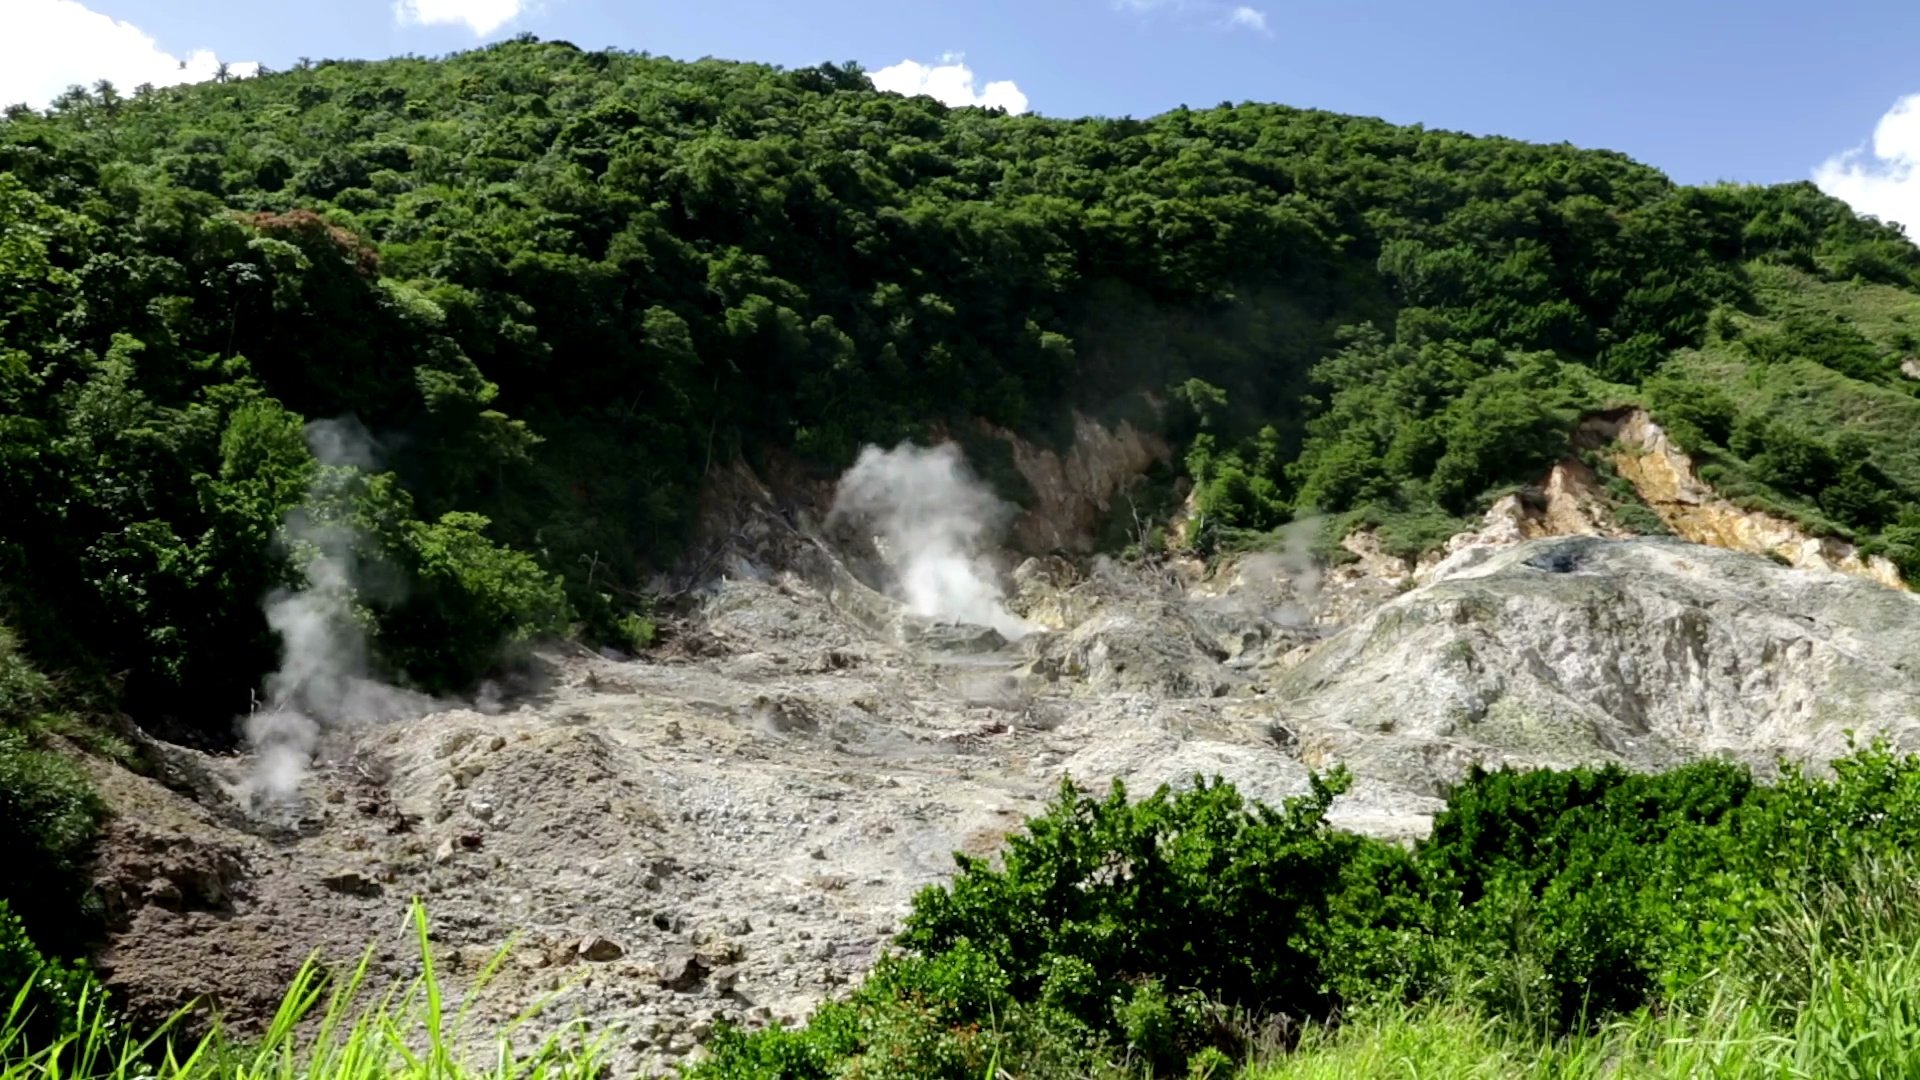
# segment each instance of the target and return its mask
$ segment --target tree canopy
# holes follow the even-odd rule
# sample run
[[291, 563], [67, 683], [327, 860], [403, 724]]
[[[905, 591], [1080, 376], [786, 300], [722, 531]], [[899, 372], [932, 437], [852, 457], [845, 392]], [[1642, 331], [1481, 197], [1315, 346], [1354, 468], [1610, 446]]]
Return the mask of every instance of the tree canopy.
[[[1831, 445], [1787, 409], [1732, 400], [1721, 414], [1672, 358], [1733, 341], [1710, 324], [1751, 328], [1738, 360], [1759, 372], [1813, 356], [1834, 376], [1906, 400], [1895, 337], [1775, 302], [1781, 277], [1920, 300], [1920, 254], [1895, 228], [1859, 217], [1809, 185], [1684, 187], [1619, 154], [1467, 136], [1269, 104], [1176, 110], [1147, 120], [1018, 116], [877, 92], [852, 63], [797, 69], [597, 51], [525, 38], [439, 60], [324, 61], [281, 74], [159, 90], [74, 89], [43, 113], [15, 107], [0, 125], [0, 609], [45, 668], [84, 674], [148, 716], [211, 729], [226, 726], [275, 657], [260, 598], [299, 577], [302, 553], [280, 530], [319, 467], [300, 436], [303, 422], [354, 416], [383, 449], [340, 512], [360, 525], [365, 553], [408, 585], [368, 600], [376, 647], [398, 677], [437, 687], [475, 679], [501, 642], [578, 623], [604, 636], [629, 623], [642, 574], [674, 554], [707, 471], [732, 457], [777, 448], [832, 469], [867, 442], [910, 438], [957, 417], [1041, 433], [1070, 406], [1099, 411], [1150, 392], [1220, 525], [1265, 529], [1302, 510], [1459, 512], [1555, 456], [1574, 417], [1601, 396], [1645, 394], [1696, 420], [1688, 432], [1761, 489], [1897, 545], [1917, 488], [1867, 489], [1902, 468], [1890, 444]], [[1808, 485], [1855, 479], [1829, 506]]]

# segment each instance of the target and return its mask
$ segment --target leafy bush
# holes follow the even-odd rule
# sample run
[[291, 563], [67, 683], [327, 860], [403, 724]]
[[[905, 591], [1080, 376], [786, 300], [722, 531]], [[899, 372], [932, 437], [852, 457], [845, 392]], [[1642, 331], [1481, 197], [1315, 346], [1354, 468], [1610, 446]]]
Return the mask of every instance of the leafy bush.
[[1478, 380], [1433, 419], [1442, 451], [1432, 465], [1430, 480], [1434, 495], [1442, 505], [1456, 512], [1467, 509], [1471, 501], [1504, 478], [1537, 476], [1568, 451], [1568, 436], [1578, 415], [1566, 386], [1557, 376], [1557, 365], [1545, 358], [1534, 358], [1515, 370], [1492, 373]]
[[[962, 855], [955, 883], [921, 893], [899, 939], [908, 955], [882, 966], [849, 1005], [829, 1007], [805, 1032], [724, 1038], [699, 1076], [824, 1075], [827, 1062], [851, 1056], [882, 1075], [976, 1077], [992, 1050], [1083, 1059], [1104, 1049], [1171, 1071], [1224, 1038], [1237, 1055], [1236, 1032], [1215, 1022], [1216, 1006], [1324, 1018], [1340, 1001], [1419, 974], [1424, 913], [1405, 851], [1327, 828], [1324, 811], [1348, 781], [1337, 772], [1279, 810], [1246, 802], [1228, 784], [1202, 782], [1178, 792], [1165, 788], [1134, 804], [1120, 785], [1099, 801], [1065, 786], [1046, 812], [1010, 841], [998, 867]], [[892, 1025], [910, 1022], [943, 1051], [911, 1056], [913, 1071], [888, 1072], [900, 1054]]]
[[[1075, 1013], [1091, 1028], [1118, 1035], [1115, 1019], [1101, 1014], [1141, 977], [1228, 1004], [1252, 1004], [1299, 1015], [1321, 1015], [1334, 1003], [1337, 985], [1372, 963], [1408, 913], [1385, 903], [1391, 881], [1408, 867], [1388, 850], [1326, 827], [1323, 813], [1347, 781], [1338, 773], [1278, 811], [1244, 801], [1228, 784], [1204, 782], [1176, 793], [1165, 789], [1131, 805], [1119, 785], [1101, 802], [1065, 789], [1046, 813], [1008, 843], [999, 868], [964, 857], [955, 884], [920, 896], [901, 936], [903, 946], [936, 956], [965, 942], [989, 959], [1015, 998], [1034, 998], [1073, 970]], [[1196, 908], [1211, 916], [1186, 935], [1168, 935], [1165, 929]]]
[[1721, 388], [1705, 382], [1667, 375], [1648, 381], [1646, 389], [1650, 411], [1682, 449], [1695, 453], [1728, 443], [1738, 416], [1736, 404]]
[[[1700, 884], [1713, 879], [1729, 817], [1756, 791], [1746, 769], [1709, 761], [1650, 777], [1617, 769], [1475, 773], [1454, 791], [1418, 856], [1450, 938], [1476, 962], [1497, 1011], [1527, 1015], [1558, 1031], [1583, 1019], [1628, 1011], [1648, 1000], [1667, 973], [1699, 969], [1674, 955], [1700, 946], [1714, 960], [1725, 939], [1700, 942], [1686, 913]], [[1737, 935], [1744, 927], [1721, 917], [1715, 927]], [[1518, 970], [1525, 979], [1502, 977]]]
[[[520, 39], [434, 61], [324, 62], [264, 77], [126, 95], [103, 85], [0, 121], [0, 564], [8, 615], [43, 661], [143, 716], [230, 716], [237, 687], [271, 669], [276, 653], [258, 599], [294, 573], [272, 538], [304, 489], [299, 424], [351, 414], [381, 438], [412, 522], [383, 538], [390, 567], [421, 600], [380, 608], [387, 661], [430, 686], [468, 679], [500, 644], [551, 630], [553, 574], [588, 633], [624, 637], [608, 595], [630, 597], [678, 547], [712, 470], [740, 456], [792, 450], [807, 468], [838, 467], [861, 445], [997, 424], [1039, 436], [1071, 428], [1073, 411], [1162, 425], [1176, 460], [1192, 461], [1201, 533], [1274, 527], [1298, 510], [1466, 513], [1487, 490], [1525, 480], [1564, 447], [1565, 410], [1588, 407], [1598, 375], [1638, 384], [1753, 299], [1758, 274], [1787, 266], [1811, 284], [1912, 291], [1920, 256], [1892, 227], [1861, 218], [1810, 185], [1685, 187], [1616, 154], [1478, 138], [1265, 104], [1178, 111], [1147, 120], [1019, 117], [878, 92], [856, 67], [696, 63]], [[1891, 356], [1812, 306], [1751, 346], [1888, 382]], [[1025, 484], [999, 439], [980, 440], [976, 465], [1018, 499]], [[1883, 516], [1854, 484], [1831, 512], [1865, 521]], [[471, 134], [472, 154], [444, 151], [453, 130]], [[432, 657], [423, 642], [445, 629], [451, 655]]]
[[418, 676], [428, 676], [441, 687], [467, 687], [497, 662], [504, 649], [525, 644], [539, 636], [563, 633], [568, 608], [559, 576], [545, 571], [531, 555], [496, 544], [484, 534], [489, 520], [475, 513], [449, 512], [432, 523], [408, 522], [404, 551], [412, 585], [403, 604], [381, 620], [381, 640], [387, 657]]
[[[67, 758], [40, 745], [43, 730], [69, 727], [69, 719], [54, 713], [54, 684], [29, 664], [11, 630], [0, 623], [0, 857], [7, 869], [0, 881], [0, 1026], [6, 1026], [10, 1009], [18, 1000], [26, 1011], [15, 1032], [44, 1043], [69, 1034], [68, 1026], [81, 1014], [82, 996], [98, 994], [85, 972], [64, 965], [36, 947], [30, 935], [70, 956], [81, 948], [91, 927], [87, 916], [85, 868], [104, 808], [84, 773]], [[0, 1062], [8, 1058], [0, 1047]]]
[[1891, 376], [1895, 365], [1891, 358], [1883, 354], [1856, 328], [1833, 317], [1794, 312], [1786, 315], [1778, 329], [1743, 336], [1740, 343], [1756, 359], [1770, 363], [1783, 363], [1798, 359], [1810, 360], [1861, 381], [1878, 381]]
[[65, 757], [41, 746], [42, 730], [67, 723], [54, 712], [53, 684], [27, 662], [10, 630], [0, 624], [0, 854], [9, 870], [0, 881], [0, 904], [11, 904], [13, 916], [26, 922], [42, 940], [71, 949], [83, 927], [84, 867], [104, 808], [84, 773]]
[[46, 933], [72, 926], [81, 900], [82, 871], [104, 809], [84, 774], [64, 757], [36, 746], [26, 732], [0, 727], [0, 852], [4, 852], [9, 870], [4, 884], [0, 884], [0, 899], [10, 900], [18, 914]]
[[1873, 531], [1891, 524], [1913, 497], [1874, 464], [1867, 441], [1856, 433], [1843, 433], [1831, 443], [1788, 422], [1752, 415], [1739, 418], [1727, 442], [1734, 453], [1746, 459], [1750, 475], [1776, 490], [1811, 503], [1845, 527]]
[[1075, 1076], [1124, 1060], [1166, 1076], [1214, 1053], [1243, 1054], [1260, 1017], [1312, 1022], [1412, 1002], [1453, 1002], [1532, 1034], [1574, 1035], [1646, 1007], [1699, 1006], [1727, 965], [1763, 939], [1787, 899], [1847, 881], [1857, 867], [1920, 845], [1920, 761], [1873, 746], [1840, 761], [1825, 780], [1789, 767], [1774, 784], [1759, 784], [1744, 766], [1708, 761], [1649, 776], [1616, 768], [1475, 772], [1453, 791], [1430, 836], [1411, 851], [1327, 829], [1324, 814], [1344, 777], [1314, 778], [1309, 793], [1276, 810], [1248, 803], [1217, 780], [1129, 804], [1122, 788], [1097, 801], [1068, 788], [1008, 846], [998, 866], [962, 856], [955, 881], [917, 896], [899, 947], [849, 1000], [825, 1007], [803, 1030], [723, 1034], [695, 1077], [976, 1076], [993, 1060], [1021, 1075]]
[[1187, 539], [1202, 551], [1212, 549], [1213, 541], [1223, 531], [1268, 531], [1289, 521], [1292, 512], [1284, 485], [1278, 431], [1267, 426], [1242, 447], [1221, 451], [1210, 433], [1197, 434], [1186, 456], [1186, 466], [1195, 486], [1193, 504], [1196, 512]]
[[28, 937], [24, 923], [10, 911], [8, 903], [0, 898], [0, 1064], [19, 1054], [24, 1041], [26, 1048], [41, 1049], [75, 1034], [75, 1025], [92, 1009], [100, 1008], [101, 991], [86, 970], [63, 964], [44, 955]]
[[1290, 1052], [1246, 1071], [1244, 1080], [1299, 1080], [1392, 1075], [1417, 1061], [1421, 1076], [1458, 1080], [1522, 1076], [1542, 1080], [1792, 1076], [1908, 1076], [1920, 1065], [1912, 1005], [1920, 990], [1920, 875], [1909, 856], [1869, 857], [1841, 878], [1769, 896], [1754, 933], [1711, 974], [1695, 999], [1638, 1011], [1585, 1033], [1560, 1037], [1461, 998], [1371, 1010], [1305, 1031]]
[[657, 630], [656, 625], [651, 619], [637, 613], [630, 612], [621, 616], [617, 621], [617, 640], [630, 651], [637, 653], [644, 651], [652, 645], [656, 637]]

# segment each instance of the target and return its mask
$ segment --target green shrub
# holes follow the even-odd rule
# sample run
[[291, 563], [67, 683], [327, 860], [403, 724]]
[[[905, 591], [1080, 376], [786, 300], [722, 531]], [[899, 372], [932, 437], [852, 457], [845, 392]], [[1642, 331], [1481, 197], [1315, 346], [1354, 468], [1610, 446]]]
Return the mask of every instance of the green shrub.
[[7, 871], [0, 879], [0, 903], [8, 903], [42, 941], [70, 950], [84, 933], [84, 869], [104, 808], [85, 774], [69, 759], [41, 745], [44, 730], [75, 725], [54, 710], [54, 684], [29, 664], [10, 630], [0, 624], [0, 853]]
[[1773, 895], [1840, 879], [1864, 859], [1901, 853], [1920, 841], [1920, 759], [1898, 756], [1876, 744], [1835, 762], [1831, 780], [1788, 767], [1774, 784], [1758, 785], [1745, 767], [1706, 761], [1650, 776], [1609, 768], [1476, 774], [1456, 790], [1416, 856], [1435, 898], [1437, 918], [1457, 955], [1485, 958], [1480, 974], [1519, 969], [1534, 972], [1531, 1003], [1497, 977], [1487, 982], [1499, 1011], [1518, 1012], [1535, 1005], [1541, 1022], [1555, 1031], [1689, 993], [1753, 932]]
[[[89, 1001], [97, 1008], [101, 992], [87, 972], [45, 956], [28, 937], [24, 923], [0, 899], [0, 1026], [11, 1039], [0, 1037], [0, 1068], [23, 1048], [43, 1048], [75, 1032], [75, 1025], [87, 1014]], [[14, 1039], [24, 1040], [26, 1047], [6, 1045]]]
[[485, 535], [489, 520], [477, 514], [449, 511], [434, 522], [408, 522], [404, 556], [411, 571], [411, 586], [403, 603], [381, 618], [381, 644], [386, 657], [408, 672], [436, 687], [465, 689], [492, 668], [508, 650], [544, 636], [563, 633], [568, 607], [559, 575], [544, 571], [532, 556], [494, 542]]
[[1267, 531], [1288, 522], [1292, 512], [1284, 473], [1279, 433], [1267, 425], [1255, 437], [1223, 450], [1214, 435], [1205, 431], [1195, 436], [1184, 461], [1194, 485], [1193, 504], [1195, 513], [1188, 530], [1188, 541], [1203, 552], [1215, 549], [1223, 533]]
[[1337, 773], [1279, 810], [1248, 803], [1219, 781], [1128, 803], [1121, 787], [1098, 801], [1068, 788], [1008, 846], [998, 866], [963, 856], [954, 882], [921, 893], [890, 957], [848, 1001], [826, 1007], [803, 1030], [723, 1035], [695, 1077], [976, 1076], [992, 1061], [1020, 1076], [1081, 1076], [1125, 1061], [1165, 1076], [1244, 1054], [1258, 1021], [1316, 1022], [1424, 1001], [1459, 1004], [1532, 1036], [1578, 1036], [1642, 1009], [1707, 1005], [1721, 974], [1760, 944], [1787, 899], [1845, 884], [1858, 867], [1920, 846], [1920, 761], [1874, 745], [1836, 762], [1830, 779], [1787, 767], [1773, 784], [1759, 784], [1745, 766], [1707, 761], [1649, 776], [1616, 768], [1475, 772], [1454, 789], [1429, 838], [1409, 851], [1327, 829], [1324, 811], [1345, 780]]
[[620, 617], [615, 624], [616, 640], [631, 652], [638, 653], [644, 651], [653, 644], [658, 630], [654, 621], [638, 613], [628, 612]]
[[1356, 529], [1372, 529], [1378, 538], [1382, 552], [1392, 557], [1412, 560], [1439, 546], [1452, 536], [1473, 527], [1471, 519], [1454, 515], [1427, 501], [1416, 498], [1405, 502], [1412, 504], [1404, 508], [1388, 504], [1372, 503], [1335, 517], [1317, 534], [1315, 554], [1325, 560], [1351, 556], [1338, 543]]
[[[1326, 827], [1325, 810], [1348, 781], [1337, 772], [1278, 810], [1247, 802], [1225, 783], [1200, 781], [1178, 792], [1165, 788], [1134, 804], [1118, 783], [1105, 799], [1092, 799], [1066, 785], [1047, 811], [1010, 841], [998, 866], [959, 855], [960, 873], [951, 885], [919, 894], [899, 940], [909, 954], [879, 969], [850, 1005], [825, 1012], [823, 1039], [865, 1063], [898, 1058], [899, 1024], [923, 1033], [911, 1075], [971, 1077], [986, 1060], [980, 1031], [997, 1031], [995, 1047], [1024, 1061], [1127, 1056], [1179, 1072], [1191, 1056], [1234, 1036], [1209, 1020], [1213, 1007], [1322, 1018], [1353, 993], [1425, 980], [1431, 972], [1418, 970], [1425, 909], [1404, 850]], [[724, 1039], [699, 1076], [810, 1075], [825, 1045], [813, 1036], [784, 1033]], [[785, 1073], [753, 1074], [749, 1068], [782, 1061], [801, 1062]]]
[[1783, 317], [1779, 329], [1747, 335], [1740, 343], [1754, 358], [1769, 363], [1784, 363], [1798, 359], [1810, 360], [1853, 378], [1871, 382], [1887, 378], [1895, 366], [1892, 359], [1881, 354], [1869, 340], [1854, 327], [1834, 316], [1792, 312]]
[[79, 879], [103, 809], [83, 772], [58, 754], [35, 746], [26, 732], [0, 728], [0, 852], [5, 852], [8, 869], [0, 898], [10, 900], [18, 914], [44, 933], [56, 923], [69, 923], [80, 900]]
[[[1793, 424], [1752, 414], [1736, 421], [1728, 441], [1729, 449], [1747, 460], [1747, 473], [1775, 491], [1817, 507], [1831, 521], [1814, 532], [1839, 532], [1880, 530], [1896, 519], [1914, 498], [1875, 465], [1869, 440], [1855, 432], [1844, 432], [1829, 442]], [[1722, 494], [1733, 494], [1740, 486], [1723, 484]], [[1803, 519], [1808, 515], [1789, 513], [1792, 518]]]
[[[1626, 1012], [1647, 1001], [1675, 960], [1668, 954], [1692, 947], [1689, 937], [1665, 937], [1702, 881], [1711, 881], [1715, 864], [1689, 865], [1694, 857], [1715, 857], [1728, 817], [1756, 791], [1750, 774], [1743, 767], [1708, 761], [1650, 777], [1617, 768], [1476, 773], [1455, 789], [1417, 856], [1455, 949], [1476, 958], [1497, 1010], [1531, 1014], [1558, 1031], [1587, 1018]], [[1530, 973], [1526, 979], [1500, 978], [1516, 969]]]
[[1696, 454], [1714, 445], [1725, 445], [1730, 438], [1738, 415], [1737, 406], [1725, 391], [1707, 382], [1664, 374], [1648, 381], [1646, 391], [1651, 414], [1661, 423], [1682, 449]]

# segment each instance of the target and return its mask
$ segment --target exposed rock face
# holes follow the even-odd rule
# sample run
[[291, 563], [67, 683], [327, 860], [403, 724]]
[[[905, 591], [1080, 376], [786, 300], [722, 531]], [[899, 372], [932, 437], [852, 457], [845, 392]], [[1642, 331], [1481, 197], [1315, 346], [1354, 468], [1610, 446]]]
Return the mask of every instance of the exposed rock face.
[[1360, 594], [1338, 612], [1344, 619], [1385, 599], [1374, 586], [1408, 587], [1429, 581], [1446, 566], [1533, 539], [1557, 536], [1625, 537], [1633, 534], [1615, 519], [1600, 491], [1600, 480], [1591, 467], [1574, 457], [1555, 464], [1541, 484], [1497, 500], [1487, 511], [1479, 528], [1453, 535], [1442, 547], [1413, 560], [1387, 554], [1376, 535], [1364, 529], [1342, 539], [1342, 546], [1354, 560], [1333, 572], [1333, 581]]
[[[867, 543], [822, 532], [798, 503], [739, 466], [717, 470], [706, 532], [670, 586], [679, 591], [664, 645], [640, 660], [573, 652], [549, 654], [542, 683], [501, 712], [460, 709], [336, 735], [307, 784], [292, 828], [251, 820], [229, 790], [246, 764], [177, 751], [170, 787], [102, 765], [102, 786], [118, 809], [100, 866], [113, 925], [102, 968], [135, 1016], [159, 1019], [204, 992], [241, 1026], [264, 1019], [309, 951], [343, 964], [375, 945], [375, 977], [411, 978], [417, 966], [403, 918], [409, 897], [426, 899], [454, 994], [510, 940], [520, 943], [473, 1011], [476, 1030], [551, 996], [548, 1025], [591, 1016], [618, 1076], [664, 1072], [723, 1022], [759, 1026], [799, 1017], [858, 978], [884, 949], [915, 891], [952, 873], [952, 851], [988, 856], [1067, 779], [1096, 788], [1120, 778], [1136, 793], [1217, 774], [1269, 803], [1304, 791], [1310, 770], [1348, 764], [1356, 782], [1331, 813], [1336, 825], [1403, 839], [1424, 832], [1446, 786], [1474, 764], [1669, 763], [1708, 754], [1821, 758], [1839, 751], [1848, 728], [1919, 747], [1920, 598], [1855, 576], [1667, 539], [1620, 539], [1593, 472], [1569, 460], [1532, 491], [1497, 504], [1482, 526], [1417, 564], [1387, 557], [1369, 535], [1346, 538], [1356, 563], [1329, 573], [1289, 549], [1210, 568], [1186, 558], [1152, 566], [1033, 557], [1009, 574], [1009, 606], [1038, 629], [1013, 643], [986, 627], [916, 618], [874, 586], [885, 562]], [[1100, 502], [1152, 457], [1146, 437], [1091, 427], [1064, 457], [1028, 448], [1015, 455], [1059, 520], [1021, 544], [1068, 547], [1090, 531]], [[1677, 524], [1727, 513], [1651, 429], [1624, 417], [1588, 434], [1652, 450], [1619, 451]]]
[[[1574, 434], [1575, 448], [1601, 452], [1675, 536], [1702, 545], [1772, 557], [1792, 566], [1834, 570], [1904, 590], [1898, 568], [1882, 556], [1862, 556], [1856, 546], [1838, 538], [1812, 536], [1791, 521], [1764, 512], [1744, 509], [1718, 495], [1695, 471], [1692, 461], [1642, 409], [1587, 418]], [[1554, 466], [1539, 484], [1493, 503], [1479, 528], [1454, 535], [1442, 548], [1416, 560], [1402, 560], [1383, 553], [1377, 538], [1364, 530], [1343, 539], [1343, 546], [1356, 560], [1335, 573], [1342, 582], [1370, 580], [1399, 585], [1431, 581], [1465, 552], [1508, 547], [1529, 539], [1560, 536], [1626, 537], [1633, 534], [1615, 518], [1593, 468], [1571, 456]]]
[[1854, 545], [1838, 539], [1813, 537], [1788, 520], [1758, 511], [1745, 510], [1718, 496], [1695, 472], [1692, 461], [1644, 411], [1633, 410], [1613, 418], [1599, 417], [1586, 422], [1580, 437], [1596, 443], [1613, 443], [1612, 459], [1617, 470], [1634, 484], [1640, 495], [1676, 535], [1699, 544], [1783, 558], [1794, 566], [1834, 569], [1897, 588], [1905, 587], [1895, 566], [1880, 556], [1863, 558]]
[[1564, 765], [1610, 760], [1651, 768], [1705, 755], [1729, 754], [1764, 764], [1778, 753], [1817, 760], [1843, 751], [1846, 731], [1885, 732], [1903, 747], [1920, 747], [1920, 685], [1913, 679], [1920, 650], [1920, 598], [1836, 572], [1790, 569], [1765, 558], [1666, 539], [1613, 540], [1579, 537], [1534, 541], [1498, 552], [1483, 548], [1436, 568], [1433, 582], [1383, 606], [1329, 639], [1277, 682], [1279, 694], [1313, 722], [1322, 755], [1400, 784], [1434, 790], [1467, 761]]
[[997, 433], [1011, 445], [1014, 463], [1035, 494], [1035, 502], [1014, 520], [1011, 539], [1016, 549], [1033, 555], [1062, 550], [1085, 553], [1092, 550], [1094, 537], [1114, 498], [1156, 463], [1167, 460], [1172, 452], [1163, 439], [1122, 420], [1110, 428], [1077, 412], [1073, 416], [1074, 440], [1065, 454], [1004, 432]]

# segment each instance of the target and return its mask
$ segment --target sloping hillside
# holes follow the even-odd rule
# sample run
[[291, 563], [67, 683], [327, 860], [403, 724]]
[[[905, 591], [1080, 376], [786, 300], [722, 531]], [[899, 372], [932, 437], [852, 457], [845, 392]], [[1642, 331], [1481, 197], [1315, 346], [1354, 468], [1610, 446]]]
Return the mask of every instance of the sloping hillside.
[[352, 416], [372, 443], [343, 461], [365, 472], [317, 514], [356, 523], [356, 558], [384, 563], [400, 587], [359, 590], [382, 672], [431, 689], [471, 685], [508, 641], [581, 623], [603, 641], [640, 633], [644, 572], [672, 555], [715, 464], [778, 450], [809, 467], [837, 471], [859, 448], [986, 420], [1037, 436], [1071, 435], [1067, 405], [1161, 430], [1200, 493], [1196, 541], [1274, 525], [1307, 508], [1433, 523], [1470, 513], [1490, 488], [1531, 477], [1559, 455], [1575, 414], [1647, 391], [1659, 418], [1688, 412], [1763, 494], [1805, 499], [1820, 484], [1825, 521], [1873, 537], [1897, 525], [1920, 465], [1889, 441], [1806, 446], [1850, 429], [1786, 391], [1721, 402], [1706, 363], [1808, 364], [1891, 403], [1911, 398], [1898, 364], [1920, 253], [1807, 186], [1684, 188], [1616, 154], [1471, 137], [1264, 104], [1175, 112], [1143, 121], [1010, 116], [875, 93], [857, 68], [691, 63], [521, 40], [440, 60], [325, 62], [245, 81], [161, 90], [100, 88], [0, 120], [0, 309], [9, 348], [0, 375], [0, 495], [14, 508], [0, 528], [6, 612], [38, 659], [81, 678], [115, 676], [118, 702], [176, 735], [221, 738], [277, 655], [259, 597], [303, 578], [304, 549], [275, 539], [315, 477], [300, 423]]
[[[925, 771], [927, 833], [872, 843], [919, 860], [986, 839], [1037, 785], [1065, 774], [1170, 779], [1195, 769], [1235, 770], [1262, 797], [1298, 791], [1310, 767], [1350, 758], [1364, 768], [1347, 823], [1408, 835], [1470, 764], [1608, 759], [1646, 766], [1720, 750], [1825, 754], [1855, 721], [1907, 731], [1905, 595], [1715, 551], [1687, 560], [1632, 533], [1667, 530], [1800, 563], [1845, 565], [1890, 583], [1920, 571], [1920, 249], [1807, 185], [1685, 187], [1617, 154], [1469, 136], [1258, 103], [1120, 119], [1013, 116], [878, 93], [856, 67], [692, 63], [522, 39], [437, 60], [326, 61], [255, 79], [164, 89], [97, 87], [0, 120], [0, 660], [0, 807], [0, 836], [35, 855], [0, 891], [45, 942], [106, 928], [113, 974], [145, 1010], [172, 1005], [164, 973], [230, 947], [213, 929], [253, 919], [260, 951], [222, 970], [253, 995], [294, 943], [276, 933], [307, 904], [346, 911], [319, 944], [361, 935], [378, 889], [473, 886], [548, 835], [487, 833], [496, 806], [463, 787], [499, 762], [534, 778], [546, 747], [585, 774], [618, 773], [652, 753], [688, 772], [711, 750], [722, 786], [786, 767], [801, 790], [844, 793], [820, 763], [861, 750]], [[864, 537], [835, 514], [834, 479], [887, 446], [951, 439], [1008, 503], [917, 493], [981, 557], [1012, 518], [1005, 561], [1106, 547], [1127, 565], [1031, 563], [1013, 591], [1048, 634], [901, 615], [867, 585], [938, 593], [954, 582], [882, 580], [925, 530]], [[635, 931], [668, 962], [698, 943], [682, 915], [769, 865], [813, 869], [760, 806], [608, 798], [589, 807], [750, 867], [688, 880]], [[1607, 532], [1592, 574], [1545, 578], [1517, 552], [1463, 573], [1448, 543], [1576, 465], [1621, 498], [1616, 512], [1538, 530]], [[1318, 597], [1346, 605], [1317, 624], [1299, 614], [1309, 570], [1284, 551], [1285, 599], [1233, 597], [1198, 557], [1285, 546], [1272, 531], [1312, 516], [1377, 559], [1439, 578], [1411, 597], [1357, 570]], [[708, 526], [748, 475], [778, 492], [753, 526], [806, 537], [805, 557], [757, 560]], [[111, 819], [103, 892], [78, 930], [68, 917], [101, 809], [65, 758], [91, 750], [111, 798], [152, 811]], [[864, 964], [901, 884], [844, 882], [805, 895], [847, 890], [833, 978]], [[798, 1008], [826, 987], [773, 987], [805, 937], [780, 929], [781, 945], [730, 976]], [[607, 935], [606, 910], [558, 906], [551, 932]], [[484, 739], [504, 684], [532, 711]], [[399, 718], [424, 715], [477, 732], [456, 747]], [[680, 1011], [666, 1037], [677, 1055], [711, 1017]], [[555, 641], [600, 659], [541, 662], [534, 646]], [[599, 680], [631, 680], [625, 705], [602, 700]], [[862, 812], [883, 825], [899, 800], [882, 792]], [[177, 847], [154, 821], [215, 837]], [[705, 635], [734, 618], [748, 626], [730, 645]], [[587, 888], [574, 865], [539, 887]], [[806, 636], [826, 626], [844, 647], [817, 652]]]

